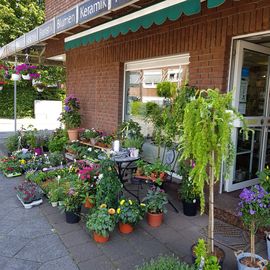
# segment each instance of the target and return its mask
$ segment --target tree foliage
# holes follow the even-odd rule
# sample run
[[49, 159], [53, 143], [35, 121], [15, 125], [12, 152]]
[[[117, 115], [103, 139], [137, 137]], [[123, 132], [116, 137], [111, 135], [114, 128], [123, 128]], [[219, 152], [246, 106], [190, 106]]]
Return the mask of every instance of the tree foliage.
[[27, 32], [28, 32], [44, 22], [44, 0], [0, 0], [0, 47], [8, 43]]

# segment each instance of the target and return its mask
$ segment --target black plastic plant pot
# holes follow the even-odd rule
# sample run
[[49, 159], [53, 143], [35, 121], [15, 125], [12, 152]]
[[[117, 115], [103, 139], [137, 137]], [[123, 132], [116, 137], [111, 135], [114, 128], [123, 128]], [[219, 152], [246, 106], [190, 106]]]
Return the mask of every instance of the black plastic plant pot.
[[194, 202], [189, 203], [191, 202], [187, 202], [183, 200], [182, 201], [183, 205], [183, 209], [184, 215], [189, 216], [196, 216], [197, 212], [198, 205], [197, 201], [193, 203]]
[[74, 224], [79, 222], [80, 221], [80, 217], [79, 212], [73, 213], [75, 212], [71, 212], [67, 211], [65, 212], [66, 216], [66, 222], [70, 224]]

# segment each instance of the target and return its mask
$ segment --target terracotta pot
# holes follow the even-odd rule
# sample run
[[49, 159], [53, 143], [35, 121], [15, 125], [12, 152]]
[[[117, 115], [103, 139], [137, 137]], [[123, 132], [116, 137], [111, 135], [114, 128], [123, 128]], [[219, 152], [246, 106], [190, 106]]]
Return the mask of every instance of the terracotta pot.
[[94, 207], [94, 204], [88, 199], [90, 198], [86, 198], [84, 205], [84, 207], [89, 209]]
[[105, 237], [98, 234], [94, 232], [93, 235], [94, 240], [98, 243], [104, 243], [108, 241], [109, 240], [109, 236]]
[[162, 224], [163, 220], [163, 218], [164, 214], [162, 213], [155, 214], [151, 213], [148, 212], [147, 215], [147, 221], [150, 226], [154, 227], [158, 227]]
[[79, 136], [79, 134], [78, 129], [70, 129], [66, 132], [68, 132], [69, 140], [71, 141], [78, 140]]
[[132, 232], [134, 229], [134, 227], [130, 224], [125, 224], [121, 222], [119, 224], [119, 231], [124, 234], [128, 234]]

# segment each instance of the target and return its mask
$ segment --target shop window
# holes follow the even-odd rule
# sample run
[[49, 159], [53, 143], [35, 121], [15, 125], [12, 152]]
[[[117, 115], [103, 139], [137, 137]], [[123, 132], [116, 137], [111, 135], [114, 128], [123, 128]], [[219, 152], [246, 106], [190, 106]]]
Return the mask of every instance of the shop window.
[[153, 59], [128, 63], [125, 66], [125, 80], [126, 84], [125, 89], [124, 112], [124, 119], [126, 120], [131, 119], [137, 122], [141, 125], [143, 133], [145, 137], [151, 137], [153, 130], [152, 124], [146, 121], [144, 116], [146, 104], [148, 102], [154, 102], [162, 106], [165, 101], [164, 98], [157, 95], [157, 84], [163, 81], [170, 81], [176, 83], [178, 87], [188, 82], [188, 76], [189, 54], [179, 55], [170, 57]]

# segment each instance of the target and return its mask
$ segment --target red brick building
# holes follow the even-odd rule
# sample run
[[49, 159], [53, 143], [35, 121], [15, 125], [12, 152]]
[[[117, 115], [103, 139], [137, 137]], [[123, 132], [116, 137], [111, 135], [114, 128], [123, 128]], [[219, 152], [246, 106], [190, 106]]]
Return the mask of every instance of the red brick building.
[[[158, 81], [168, 79], [182, 83], [188, 79], [189, 84], [201, 88], [218, 88], [222, 91], [234, 90], [234, 106], [247, 117], [248, 123], [256, 131], [248, 143], [243, 142], [236, 125], [234, 136], [237, 152], [235, 165], [232, 172], [233, 180], [227, 185], [226, 190], [233, 190], [255, 182], [256, 172], [270, 162], [270, 148], [268, 151], [269, 101], [270, 17], [270, 0], [209, 0], [205, 1], [193, 0], [167, 0], [163, 1], [143, 0], [132, 1], [124, 0], [85, 1], [73, 0], [46, 1], [46, 21], [54, 23], [61, 30], [54, 29], [53, 34], [45, 36], [46, 50], [46, 58], [59, 59], [64, 56], [67, 70], [67, 90], [81, 100], [83, 127], [93, 127], [113, 131], [123, 119], [130, 116], [131, 104], [140, 92], [142, 102], [153, 99], [160, 102], [153, 92]], [[130, 31], [124, 28], [125, 23], [130, 21], [138, 26]], [[155, 22], [160, 19], [159, 24], [155, 23], [145, 26], [146, 20]], [[170, 19], [170, 12], [174, 12], [178, 15]], [[161, 11], [168, 10], [168, 15]], [[113, 6], [107, 8], [106, 3]], [[147, 15], [141, 16], [142, 11]], [[62, 14], [69, 14], [64, 18]], [[102, 11], [106, 7], [106, 12]]]

